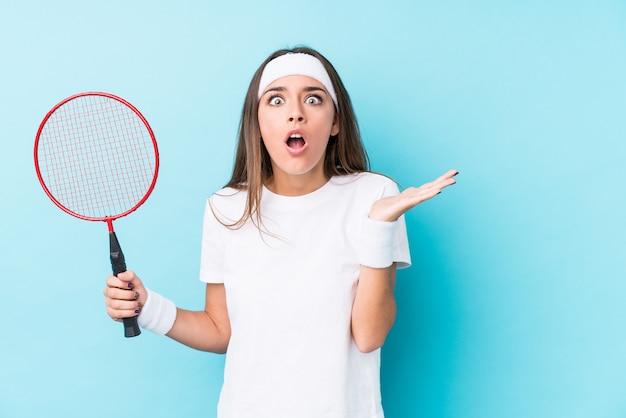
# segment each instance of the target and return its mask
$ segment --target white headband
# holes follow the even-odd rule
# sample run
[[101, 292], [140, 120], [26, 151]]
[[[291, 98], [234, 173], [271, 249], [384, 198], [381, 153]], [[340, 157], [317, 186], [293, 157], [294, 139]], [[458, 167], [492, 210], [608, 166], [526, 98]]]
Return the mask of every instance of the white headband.
[[260, 99], [266, 88], [272, 83], [278, 79], [286, 76], [297, 75], [307, 76], [319, 81], [326, 89], [338, 109], [336, 94], [329, 76], [322, 63], [315, 57], [311, 55], [303, 53], [287, 53], [272, 60], [265, 66], [259, 83], [258, 98]]

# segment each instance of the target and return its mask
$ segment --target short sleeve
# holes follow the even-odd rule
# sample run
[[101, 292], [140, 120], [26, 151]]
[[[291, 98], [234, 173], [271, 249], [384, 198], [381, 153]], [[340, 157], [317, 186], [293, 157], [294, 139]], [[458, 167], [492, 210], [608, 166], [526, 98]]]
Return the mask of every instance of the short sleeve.
[[[395, 222], [392, 240], [392, 255], [398, 269], [407, 268], [411, 266], [411, 258], [405, 219], [404, 215], [401, 215]], [[399, 195], [399, 190], [397, 184], [393, 181], [390, 180], [383, 189], [383, 193], [379, 198], [390, 196]]]
[[207, 199], [203, 220], [203, 224], [200, 265], [200, 274], [199, 279], [206, 283], [223, 283], [223, 264], [224, 256], [223, 252], [225, 247], [223, 244], [225, 226], [220, 223], [216, 217], [211, 198]]
[[406, 227], [404, 216], [401, 216], [396, 222], [393, 241], [392, 245], [393, 257], [397, 267], [399, 269], [407, 268], [411, 266], [411, 261], [410, 252]]

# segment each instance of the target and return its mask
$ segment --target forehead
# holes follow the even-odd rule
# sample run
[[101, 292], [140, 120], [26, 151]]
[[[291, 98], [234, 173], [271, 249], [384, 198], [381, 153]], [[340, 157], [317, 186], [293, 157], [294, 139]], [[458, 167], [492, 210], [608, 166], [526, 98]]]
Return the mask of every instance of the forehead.
[[288, 75], [290, 76], [285, 76], [278, 79], [269, 84], [265, 91], [276, 89], [298, 90], [303, 89], [310, 87], [314, 87], [319, 88], [325, 91], [324, 85], [316, 79], [308, 76], [298, 75]]

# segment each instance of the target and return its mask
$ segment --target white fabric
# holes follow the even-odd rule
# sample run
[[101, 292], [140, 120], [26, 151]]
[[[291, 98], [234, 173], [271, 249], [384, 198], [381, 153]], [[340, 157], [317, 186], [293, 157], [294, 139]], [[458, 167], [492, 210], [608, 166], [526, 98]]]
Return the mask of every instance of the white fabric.
[[146, 288], [147, 294], [146, 302], [141, 311], [138, 317], [138, 324], [143, 328], [153, 332], [158, 335], [164, 335], [171, 330], [176, 319], [177, 311], [174, 302], [157, 293]]
[[367, 217], [362, 224], [360, 238], [359, 242], [358, 259], [359, 264], [374, 268], [385, 268], [390, 266], [393, 262], [393, 239], [396, 226], [394, 222], [375, 221]]
[[[232, 333], [226, 357], [224, 380], [218, 408], [218, 418], [383, 418], [379, 384], [380, 350], [365, 354], [358, 350], [351, 335], [350, 319], [360, 268], [357, 258], [361, 227], [375, 199], [399, 193], [396, 184], [386, 177], [371, 173], [335, 177], [317, 191], [303, 196], [291, 197], [279, 196], [264, 188], [261, 205], [265, 227], [276, 236], [261, 235], [251, 221], [238, 230], [227, 229], [216, 220], [214, 213], [226, 222], [240, 219], [247, 192], [225, 189], [209, 198], [204, 220], [200, 280], [209, 283], [224, 283]], [[404, 218], [394, 221], [393, 258], [400, 268], [411, 265]]]
[[260, 99], [266, 88], [272, 83], [280, 78], [287, 76], [298, 75], [307, 76], [317, 80], [324, 86], [330, 95], [336, 107], [338, 107], [336, 93], [328, 74], [322, 63], [315, 57], [311, 55], [303, 53], [287, 53], [276, 58], [270, 61], [265, 67], [260, 80], [258, 94], [258, 98]]

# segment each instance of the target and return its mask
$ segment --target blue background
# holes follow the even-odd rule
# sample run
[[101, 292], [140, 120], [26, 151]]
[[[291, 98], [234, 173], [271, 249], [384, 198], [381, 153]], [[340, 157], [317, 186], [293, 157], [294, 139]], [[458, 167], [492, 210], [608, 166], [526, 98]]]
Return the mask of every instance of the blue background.
[[47, 111], [64, 97], [83, 91], [106, 91], [126, 98], [143, 112], [158, 137], [162, 165], [156, 190], [140, 211], [114, 224], [130, 265], [154, 288], [190, 310], [203, 307], [203, 285], [198, 280], [201, 221], [205, 198], [228, 181], [243, 95], [254, 70], [273, 49], [305, 43], [320, 50], [334, 63], [351, 94], [374, 169], [389, 174], [405, 186], [424, 183], [450, 168], [459, 168], [458, 185], [407, 214], [414, 266], [400, 272], [397, 287], [398, 319], [383, 350], [383, 401], [388, 417], [481, 418], [626, 417], [625, 191], [622, 178], [626, 153], [626, 2], [620, 0], [530, 1], [290, 1], [23, 1], [3, 1], [0, 6], [0, 180], [1, 284], [0, 417], [134, 417], [214, 417], [224, 357], [197, 352], [147, 332], [134, 339], [124, 339], [121, 326], [106, 316], [101, 293], [110, 268], [105, 224], [80, 221], [60, 212], [43, 193], [35, 175], [32, 156], [36, 129]]

